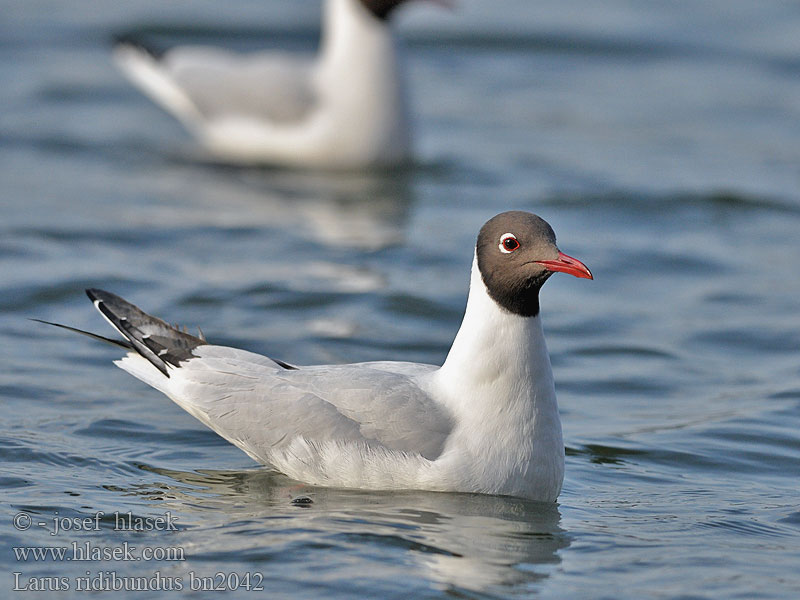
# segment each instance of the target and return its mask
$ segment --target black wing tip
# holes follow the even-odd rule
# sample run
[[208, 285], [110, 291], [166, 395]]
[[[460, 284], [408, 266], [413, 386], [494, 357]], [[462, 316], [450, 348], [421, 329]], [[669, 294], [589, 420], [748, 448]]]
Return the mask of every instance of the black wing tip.
[[138, 37], [131, 33], [124, 33], [113, 36], [113, 45], [115, 48], [122, 47], [129, 47], [144, 53], [148, 55], [155, 60], [161, 60], [167, 50], [158, 48], [154, 45], [148, 44], [143, 41]]
[[286, 370], [299, 370], [299, 368], [298, 367], [285, 362], [279, 359], [271, 358], [270, 356], [270, 360], [271, 360], [277, 364], [282, 368]]
[[[167, 368], [169, 363], [163, 359], [150, 348], [144, 339], [136, 339], [131, 336], [131, 332], [127, 330], [120, 321], [120, 317], [109, 307], [104, 304], [110, 301], [129, 306], [140, 311], [126, 300], [112, 293], [96, 288], [89, 288], [85, 291], [90, 300], [94, 303], [96, 307], [114, 326], [127, 340], [127, 343], [155, 366], [168, 378], [170, 377]], [[274, 358], [269, 358], [284, 370], [298, 370], [298, 367]], [[162, 324], [174, 330], [179, 335], [194, 338], [176, 327], [164, 323]], [[195, 338], [197, 347], [208, 343], [200, 330], [200, 337]], [[155, 320], [155, 317], [147, 316]]]
[[47, 321], [45, 320], [32, 317], [28, 317], [28, 320], [36, 322], [55, 326], [59, 326], [61, 324], [55, 324], [57, 323]]
[[124, 305], [131, 305], [128, 301], [117, 295], [107, 291], [97, 288], [87, 288], [85, 291], [90, 300], [97, 305], [104, 303], [115, 302]]
[[35, 318], [30, 318], [28, 320], [56, 327], [82, 335], [116, 346], [132, 351], [135, 349], [133, 345], [126, 340], [117, 340], [96, 334], [70, 326], [41, 319]]
[[[118, 295], [96, 288], [87, 288], [85, 292], [96, 308], [106, 319], [131, 345], [133, 349], [157, 368], [165, 377], [170, 378], [168, 367], [178, 367], [180, 360], [187, 358], [186, 353], [190, 355], [193, 348], [207, 343], [204, 339], [193, 336], [147, 313]], [[163, 340], [158, 341], [149, 334], [141, 330], [142, 325], [146, 326], [149, 324], [169, 330], [178, 344], [172, 345]]]
[[112, 296], [116, 296], [114, 294], [98, 288], [87, 288], [85, 291], [88, 297], [93, 301], [100, 299], [102, 300], [101, 296], [105, 296], [107, 297]]

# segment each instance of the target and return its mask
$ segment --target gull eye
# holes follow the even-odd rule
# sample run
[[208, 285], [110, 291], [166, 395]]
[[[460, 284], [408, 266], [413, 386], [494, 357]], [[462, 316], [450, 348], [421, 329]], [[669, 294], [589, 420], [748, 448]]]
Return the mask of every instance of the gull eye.
[[520, 244], [515, 236], [511, 233], [506, 233], [501, 236], [500, 241], [499, 247], [500, 251], [507, 254], [513, 252], [519, 248]]

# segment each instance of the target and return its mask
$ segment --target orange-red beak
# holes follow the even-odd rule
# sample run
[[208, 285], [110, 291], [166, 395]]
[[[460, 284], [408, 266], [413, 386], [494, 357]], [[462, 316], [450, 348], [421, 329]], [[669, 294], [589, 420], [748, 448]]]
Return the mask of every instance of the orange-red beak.
[[534, 261], [551, 271], [559, 271], [581, 278], [593, 279], [592, 273], [582, 262], [559, 251], [558, 259], [553, 260]]

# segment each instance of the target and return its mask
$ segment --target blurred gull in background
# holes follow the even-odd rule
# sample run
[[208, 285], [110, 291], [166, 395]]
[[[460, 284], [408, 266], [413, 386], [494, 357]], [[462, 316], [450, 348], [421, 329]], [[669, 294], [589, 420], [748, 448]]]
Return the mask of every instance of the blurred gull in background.
[[234, 163], [346, 169], [395, 166], [409, 160], [411, 147], [408, 106], [401, 68], [389, 22], [395, 8], [406, 0], [325, 0], [321, 48], [317, 58], [269, 51], [245, 54], [204, 46], [180, 46], [161, 54], [130, 40], [119, 41], [113, 54], [122, 71], [151, 98], [182, 122], [216, 159]]

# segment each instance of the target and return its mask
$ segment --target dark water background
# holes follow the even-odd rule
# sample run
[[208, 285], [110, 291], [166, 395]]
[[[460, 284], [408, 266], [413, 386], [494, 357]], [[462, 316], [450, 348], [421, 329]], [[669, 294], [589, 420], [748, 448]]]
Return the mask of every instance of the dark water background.
[[[164, 44], [200, 41], [246, 49], [272, 45], [311, 51], [318, 32], [318, 3], [261, 0], [110, 3], [85, 0], [3, 0], [0, 7], [0, 335], [2, 595], [34, 576], [65, 576], [73, 594], [79, 576], [183, 578], [238, 574], [223, 583], [242, 597], [517, 598], [794, 598], [800, 595], [800, 10], [798, 2], [719, 0], [705, 2], [462, 0], [453, 14], [416, 4], [399, 18], [417, 121], [419, 167], [403, 173], [333, 175], [219, 167], [199, 162], [181, 127], [134, 90], [109, 64], [110, 37], [130, 30]], [[115, 350], [25, 320], [36, 316], [109, 333], [83, 294], [85, 286], [109, 288], [170, 321], [201, 326], [209, 339], [303, 363], [390, 359], [441, 362], [461, 320], [476, 229], [494, 213], [513, 208], [536, 211], [555, 227], [562, 249], [588, 263], [595, 282], [555, 276], [542, 293], [543, 312], [565, 429], [567, 476], [560, 502], [550, 507], [508, 498], [412, 492], [387, 494], [309, 488], [265, 471], [160, 395], [112, 366]], [[18, 559], [11, 547], [70, 546], [179, 548], [186, 560], [89, 561]], [[141, 517], [177, 517], [178, 531], [115, 531], [114, 511]], [[54, 518], [91, 517], [106, 512], [93, 528], [50, 535]], [[243, 589], [246, 574], [263, 577], [264, 592]], [[32, 516], [31, 529], [12, 527], [19, 512]], [[305, 507], [291, 502], [302, 495], [314, 501]], [[155, 590], [140, 597], [171, 597]]]

